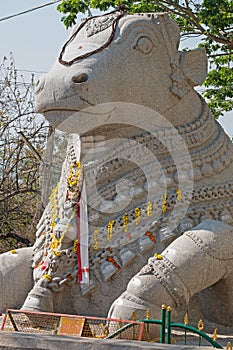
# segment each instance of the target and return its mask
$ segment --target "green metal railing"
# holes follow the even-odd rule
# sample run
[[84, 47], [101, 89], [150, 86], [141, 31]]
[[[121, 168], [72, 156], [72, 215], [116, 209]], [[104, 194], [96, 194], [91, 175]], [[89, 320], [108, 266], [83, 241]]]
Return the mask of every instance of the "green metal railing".
[[[153, 319], [150, 318], [149, 314], [147, 314], [147, 318], [138, 320], [139, 322], [143, 322], [145, 325], [146, 334], [149, 334], [149, 324], [155, 324], [160, 326], [160, 343], [171, 344], [171, 333], [172, 329], [176, 329], [178, 328], [184, 330], [184, 343], [187, 344], [187, 331], [191, 332], [195, 334], [199, 335], [199, 346], [201, 346], [201, 339], [205, 339], [209, 343], [215, 348], [223, 349], [223, 347], [208, 335], [201, 330], [205, 327], [201, 319], [198, 324], [198, 328], [193, 327], [188, 325], [186, 320], [186, 324], [171, 322], [171, 314], [172, 308], [168, 306], [162, 305], [161, 314], [161, 320]], [[114, 338], [122, 332], [127, 328], [132, 327], [132, 324], [128, 324], [108, 336], [107, 339]]]
[[107, 336], [105, 339], [111, 339], [115, 337], [120, 334], [125, 330], [132, 327], [133, 325], [130, 323], [127, 324], [120, 328], [116, 331]]

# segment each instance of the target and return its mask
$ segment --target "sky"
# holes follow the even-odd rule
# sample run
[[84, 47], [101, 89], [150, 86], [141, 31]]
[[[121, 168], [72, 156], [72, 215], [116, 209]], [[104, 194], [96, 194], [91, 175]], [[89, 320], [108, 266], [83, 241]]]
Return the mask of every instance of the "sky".
[[[29, 77], [29, 71], [33, 73], [36, 72], [36, 79], [43, 73], [49, 71], [54, 62], [57, 58], [60, 50], [68, 37], [70, 30], [66, 30], [64, 25], [61, 21], [61, 15], [56, 9], [57, 3], [29, 13], [10, 19], [1, 21], [2, 18], [13, 14], [15, 14], [53, 1], [51, 0], [0, 0], [0, 61], [2, 61], [4, 56], [9, 57], [10, 52], [12, 52], [15, 60], [16, 68], [24, 75], [26, 79]], [[233, 137], [233, 111], [219, 118], [219, 121], [227, 133]], [[192, 48], [196, 45], [192, 43]]]

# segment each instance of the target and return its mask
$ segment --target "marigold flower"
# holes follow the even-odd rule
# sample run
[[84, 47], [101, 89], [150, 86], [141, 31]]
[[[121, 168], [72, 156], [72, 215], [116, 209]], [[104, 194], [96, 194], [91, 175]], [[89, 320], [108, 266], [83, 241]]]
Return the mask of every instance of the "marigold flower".
[[154, 256], [157, 260], [162, 260], [163, 258], [163, 256], [159, 254], [155, 253]]

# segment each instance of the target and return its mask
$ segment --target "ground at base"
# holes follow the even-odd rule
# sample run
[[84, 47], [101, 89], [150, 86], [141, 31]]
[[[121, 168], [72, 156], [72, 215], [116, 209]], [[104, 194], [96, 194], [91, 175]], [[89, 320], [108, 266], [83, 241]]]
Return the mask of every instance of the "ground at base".
[[211, 347], [198, 347], [190, 345], [171, 345], [155, 343], [143, 342], [127, 340], [106, 340], [87, 338], [82, 338], [51, 335], [47, 335], [29, 334], [17, 332], [6, 332], [0, 331], [0, 350], [37, 350], [62, 350], [66, 349], [73, 350], [127, 350], [134, 349], [132, 350], [143, 349], [164, 350], [168, 349], [173, 350], [203, 350], [214, 349]]

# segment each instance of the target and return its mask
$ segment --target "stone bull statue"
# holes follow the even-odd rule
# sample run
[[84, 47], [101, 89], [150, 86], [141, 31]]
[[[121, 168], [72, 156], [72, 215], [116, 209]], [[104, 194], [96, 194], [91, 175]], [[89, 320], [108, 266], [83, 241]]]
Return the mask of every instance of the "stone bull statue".
[[[199, 302], [205, 317], [218, 323], [227, 324], [233, 320], [228, 311], [233, 304], [233, 294], [231, 288], [233, 265], [233, 219], [232, 214], [233, 192], [233, 145], [221, 127], [212, 117], [206, 104], [193, 88], [205, 80], [207, 69], [207, 59], [203, 49], [184, 52], [178, 51], [180, 36], [178, 26], [166, 13], [128, 15], [122, 12], [115, 12], [107, 15], [88, 19], [75, 28], [70, 38], [63, 48], [58, 60], [48, 74], [40, 79], [36, 88], [36, 107], [54, 126], [71, 134], [60, 180], [50, 197], [49, 203], [39, 223], [34, 247], [18, 251], [15, 255], [7, 252], [0, 257], [1, 284], [0, 307], [20, 307], [24, 309], [98, 315], [106, 316], [109, 309], [109, 317], [128, 319], [136, 309], [138, 317], [144, 317], [147, 308], [156, 318], [163, 302], [178, 310], [188, 305], [192, 296], [199, 292]], [[85, 251], [89, 250], [89, 263], [80, 267], [81, 243]], [[83, 211], [85, 217], [80, 229], [77, 219]]]

